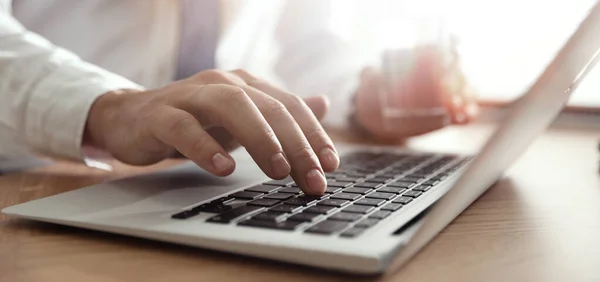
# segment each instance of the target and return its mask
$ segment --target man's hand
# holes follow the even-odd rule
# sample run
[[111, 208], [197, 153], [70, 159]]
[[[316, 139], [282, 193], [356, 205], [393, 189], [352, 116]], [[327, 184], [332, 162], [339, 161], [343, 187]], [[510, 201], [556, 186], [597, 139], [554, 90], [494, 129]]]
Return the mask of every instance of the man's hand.
[[414, 117], [394, 118], [387, 120], [383, 113], [382, 101], [380, 97], [385, 89], [386, 82], [382, 73], [374, 68], [365, 68], [360, 76], [361, 83], [357, 92], [355, 100], [357, 122], [372, 135], [380, 140], [395, 141], [408, 137], [427, 133], [445, 127], [450, 123], [455, 124], [464, 124], [473, 120], [477, 114], [478, 108], [474, 97], [466, 84], [462, 73], [457, 70], [451, 73], [443, 73], [434, 52], [421, 53], [419, 58], [414, 58], [415, 63], [411, 71], [404, 77], [398, 78], [404, 87], [398, 87], [395, 92], [391, 91], [392, 97], [386, 102], [393, 103], [395, 97], [397, 104], [406, 109], [417, 108], [445, 108], [449, 115], [438, 115]]
[[282, 179], [290, 175], [305, 193], [315, 195], [322, 194], [327, 186], [323, 171], [331, 172], [339, 166], [339, 158], [332, 142], [317, 119], [323, 116], [328, 106], [325, 97], [314, 97], [303, 100], [241, 70], [230, 72], [209, 70], [159, 89], [142, 92], [124, 93], [109, 93], [100, 97], [92, 106], [88, 118], [85, 142], [107, 151], [122, 162], [135, 165], [148, 165], [179, 154], [188, 158], [207, 171], [219, 176], [225, 176], [234, 172], [235, 162], [227, 152], [240, 145], [244, 146], [263, 172], [273, 179]]

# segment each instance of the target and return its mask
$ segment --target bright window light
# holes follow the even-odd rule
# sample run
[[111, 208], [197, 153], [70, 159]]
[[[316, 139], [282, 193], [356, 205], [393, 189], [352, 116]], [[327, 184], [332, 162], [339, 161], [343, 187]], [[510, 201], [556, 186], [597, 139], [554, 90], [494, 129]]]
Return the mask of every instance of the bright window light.
[[[460, 41], [460, 50], [464, 69], [470, 82], [478, 92], [481, 100], [506, 101], [515, 99], [534, 81], [576, 28], [596, 1], [592, 0], [504, 0], [500, 1], [478, 0], [379, 0], [361, 1], [339, 0], [335, 2], [333, 11], [340, 15], [336, 24], [347, 33], [351, 31], [366, 44], [394, 45], [411, 44], [411, 29], [404, 28], [422, 16], [433, 16], [443, 18], [446, 28], [456, 34]], [[570, 104], [589, 107], [600, 107], [600, 66], [597, 66], [584, 80], [572, 98]]]

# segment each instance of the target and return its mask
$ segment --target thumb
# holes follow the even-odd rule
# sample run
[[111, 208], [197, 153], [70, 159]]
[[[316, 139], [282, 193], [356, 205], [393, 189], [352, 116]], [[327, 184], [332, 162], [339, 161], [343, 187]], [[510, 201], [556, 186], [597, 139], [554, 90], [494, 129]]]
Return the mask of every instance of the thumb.
[[307, 105], [312, 111], [318, 120], [320, 120], [324, 117], [328, 110], [329, 106], [329, 100], [324, 96], [310, 96], [312, 97], [308, 97], [304, 98], [304, 100]]

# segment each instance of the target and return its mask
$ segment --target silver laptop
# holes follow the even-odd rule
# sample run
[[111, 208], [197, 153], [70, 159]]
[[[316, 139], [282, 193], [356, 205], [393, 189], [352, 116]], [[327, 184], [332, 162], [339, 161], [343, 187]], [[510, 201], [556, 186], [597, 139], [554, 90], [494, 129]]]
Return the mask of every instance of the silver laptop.
[[156, 173], [132, 177], [80, 189], [6, 208], [2, 212], [12, 216], [216, 250], [265, 258], [359, 274], [374, 274], [389, 273], [405, 263], [498, 179], [514, 160], [522, 154], [536, 136], [546, 129], [561, 109], [578, 83], [595, 62], [600, 43], [600, 6], [596, 5], [578, 29], [524, 96], [514, 104], [511, 113], [474, 157], [459, 155], [409, 151], [397, 148], [338, 146], [342, 156], [342, 164], [339, 170], [327, 175], [329, 183], [326, 196], [318, 198], [304, 196], [291, 180], [269, 181], [244, 150], [233, 154], [240, 165], [232, 176], [225, 178], [214, 177], [189, 163]]

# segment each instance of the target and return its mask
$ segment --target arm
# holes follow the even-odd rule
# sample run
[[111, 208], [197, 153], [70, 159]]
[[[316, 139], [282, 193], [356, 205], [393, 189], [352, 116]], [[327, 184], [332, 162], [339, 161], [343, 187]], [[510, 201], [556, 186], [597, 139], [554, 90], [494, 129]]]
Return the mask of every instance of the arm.
[[140, 88], [137, 85], [123, 78], [83, 61], [68, 51], [53, 45], [43, 38], [26, 30], [11, 14], [11, 0], [0, 0], [0, 136], [16, 138], [29, 148], [42, 154], [65, 159], [82, 160], [81, 151], [85, 126], [88, 112], [93, 102], [101, 95], [114, 90]]

